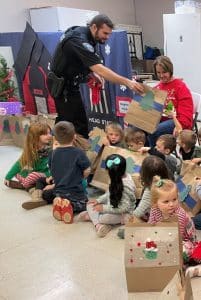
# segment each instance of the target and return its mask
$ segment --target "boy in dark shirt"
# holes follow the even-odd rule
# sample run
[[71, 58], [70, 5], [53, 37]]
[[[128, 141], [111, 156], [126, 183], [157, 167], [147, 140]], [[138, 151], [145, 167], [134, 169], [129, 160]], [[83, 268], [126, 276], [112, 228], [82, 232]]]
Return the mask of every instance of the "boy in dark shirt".
[[54, 129], [55, 139], [59, 142], [60, 146], [53, 151], [52, 158], [50, 164], [51, 173], [55, 183], [54, 193], [56, 196], [53, 203], [53, 216], [58, 220], [62, 220], [66, 223], [71, 223], [73, 218], [73, 212], [80, 212], [86, 209], [86, 203], [88, 200], [85, 192], [83, 187], [82, 180], [88, 176], [90, 172], [90, 163], [84, 152], [80, 149], [73, 146], [73, 142], [75, 138], [75, 129], [72, 123], [65, 121], [61, 121], [56, 124]]

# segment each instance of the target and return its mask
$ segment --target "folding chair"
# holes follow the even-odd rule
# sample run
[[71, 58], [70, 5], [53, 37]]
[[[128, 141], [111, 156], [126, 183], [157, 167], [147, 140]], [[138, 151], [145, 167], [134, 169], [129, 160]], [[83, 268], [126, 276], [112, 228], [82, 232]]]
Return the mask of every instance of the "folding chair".
[[198, 127], [197, 123], [198, 119], [198, 116], [201, 112], [201, 94], [193, 92], [191, 92], [193, 100], [193, 104], [194, 108], [193, 113], [193, 129], [195, 132], [198, 137]]

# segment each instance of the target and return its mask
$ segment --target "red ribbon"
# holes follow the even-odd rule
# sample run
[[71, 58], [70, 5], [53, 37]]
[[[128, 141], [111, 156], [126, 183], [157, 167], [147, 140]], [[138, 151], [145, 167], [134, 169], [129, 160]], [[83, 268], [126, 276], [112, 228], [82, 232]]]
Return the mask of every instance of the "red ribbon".
[[95, 78], [91, 77], [87, 83], [87, 84], [92, 91], [92, 102], [95, 106], [96, 105], [100, 102], [101, 98], [100, 93], [102, 86], [103, 85], [99, 82], [97, 82]]

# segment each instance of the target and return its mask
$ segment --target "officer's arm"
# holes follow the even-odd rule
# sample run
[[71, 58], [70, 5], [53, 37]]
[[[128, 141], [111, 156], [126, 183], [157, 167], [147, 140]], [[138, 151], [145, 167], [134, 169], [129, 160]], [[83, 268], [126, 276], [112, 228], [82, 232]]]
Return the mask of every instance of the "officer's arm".
[[110, 69], [101, 64], [95, 64], [97, 65], [90, 66], [90, 70], [91, 70], [96, 73], [102, 77], [106, 80], [110, 81], [114, 83], [124, 85], [128, 87], [130, 89], [139, 93], [143, 93], [144, 91], [142, 85], [133, 80], [131, 80], [125, 77], [119, 75]]

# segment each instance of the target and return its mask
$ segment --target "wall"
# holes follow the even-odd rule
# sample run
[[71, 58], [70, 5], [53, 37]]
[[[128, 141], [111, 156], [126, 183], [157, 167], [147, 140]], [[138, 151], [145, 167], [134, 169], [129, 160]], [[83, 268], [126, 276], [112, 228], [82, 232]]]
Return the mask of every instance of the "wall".
[[114, 23], [135, 24], [135, 19], [134, 4], [133, 0], [110, 0], [105, 2], [98, 0], [62, 0], [58, 1], [54, 0], [43, 0], [45, 1], [37, 0], [7, 0], [5, 1], [1, 1], [0, 7], [1, 9], [0, 28], [0, 32], [13, 32], [24, 31], [26, 22], [29, 18], [28, 8], [34, 7], [55, 6], [62, 6], [78, 8], [83, 9], [87, 9], [96, 10], [106, 14], [111, 18]]
[[158, 48], [163, 48], [164, 41], [163, 40], [163, 14], [174, 13], [174, 0], [134, 0], [135, 11], [136, 15], [135, 18], [136, 20], [136, 24], [142, 26], [143, 34], [143, 41], [144, 45], [155, 46], [160, 47]]

